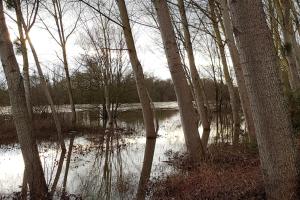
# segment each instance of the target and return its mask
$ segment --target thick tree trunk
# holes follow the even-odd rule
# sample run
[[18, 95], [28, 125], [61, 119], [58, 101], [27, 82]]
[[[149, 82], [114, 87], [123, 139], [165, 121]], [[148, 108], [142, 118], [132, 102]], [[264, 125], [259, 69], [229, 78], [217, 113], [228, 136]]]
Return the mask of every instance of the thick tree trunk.
[[183, 66], [180, 57], [178, 47], [176, 42], [176, 38], [171, 21], [170, 15], [167, 3], [165, 0], [154, 0], [153, 2], [157, 13], [158, 21], [163, 43], [168, 62], [169, 68], [174, 85], [176, 95], [178, 103], [185, 140], [187, 148], [191, 156], [196, 162], [200, 160], [204, 155], [204, 151], [198, 130], [197, 117], [195, 110], [193, 106], [192, 98], [186, 78], [183, 70]]
[[13, 46], [9, 37], [9, 33], [6, 24], [3, 9], [3, 1], [1, 0], [0, 5], [0, 56], [7, 82], [14, 121], [17, 132], [18, 138], [21, 148], [26, 170], [28, 184], [30, 189], [31, 199], [42, 199], [46, 198], [47, 194], [47, 187], [41, 163], [37, 146], [33, 137], [33, 133], [31, 121], [29, 120], [29, 116], [26, 104], [26, 101], [24, 93], [25, 92], [22, 78], [16, 58], [14, 54]]
[[222, 63], [224, 76], [228, 90], [230, 99], [230, 103], [233, 117], [233, 124], [234, 122], [233, 130], [233, 143], [236, 144], [239, 142], [240, 128], [240, 118], [239, 113], [238, 98], [235, 92], [233, 82], [230, 76], [229, 69], [226, 58], [225, 48], [221, 37], [221, 34], [219, 29], [217, 17], [215, 11], [216, 13], [216, 8], [214, 0], [209, 0], [209, 6], [210, 8], [213, 27], [216, 39], [216, 43], [217, 43]]
[[263, 5], [261, 0], [230, 0], [230, 5], [233, 23], [233, 27], [240, 53], [241, 64], [249, 97], [254, 120], [256, 133], [260, 156], [262, 170], [268, 199], [297, 199], [298, 181], [298, 170], [296, 166], [296, 154], [291, 121], [286, 99], [284, 97], [279, 77], [278, 58], [274, 46], [271, 33], [266, 22], [266, 16], [263, 9]]
[[151, 103], [147, 93], [147, 89], [146, 89], [143, 71], [142, 67], [138, 59], [134, 41], [131, 30], [127, 11], [126, 6], [124, 0], [117, 0], [117, 3], [119, 8], [120, 16], [122, 21], [124, 33], [125, 38], [131, 63], [135, 76], [136, 85], [139, 97], [142, 107], [143, 116], [146, 132], [146, 137], [149, 138], [156, 138], [156, 132], [154, 124], [154, 115], [153, 111], [151, 107]]
[[234, 69], [238, 86], [239, 93], [242, 107], [245, 118], [247, 125], [249, 135], [250, 143], [256, 143], [255, 131], [254, 122], [250, 107], [250, 103], [246, 88], [245, 82], [241, 66], [239, 57], [238, 50], [235, 43], [234, 37], [229, 11], [227, 4], [227, 0], [220, 0], [224, 25], [224, 32], [233, 64]]
[[192, 85], [193, 89], [198, 112], [199, 113], [203, 128], [202, 140], [203, 148], [207, 148], [206, 147], [208, 143], [210, 131], [210, 123], [208, 111], [209, 108], [205, 106], [205, 100], [204, 102], [205, 97], [203, 85], [203, 83], [200, 77], [196, 67], [195, 61], [191, 39], [189, 30], [188, 25], [188, 21], [187, 19], [183, 0], [178, 0], [178, 5], [180, 13], [181, 18], [181, 22], [183, 26], [185, 45], [184, 45], [187, 52], [187, 54], [189, 62], [191, 77]]

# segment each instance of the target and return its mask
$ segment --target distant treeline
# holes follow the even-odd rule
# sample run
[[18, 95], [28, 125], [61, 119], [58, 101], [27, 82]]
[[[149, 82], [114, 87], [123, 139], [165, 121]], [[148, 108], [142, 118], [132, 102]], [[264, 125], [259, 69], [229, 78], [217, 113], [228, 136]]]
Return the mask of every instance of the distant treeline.
[[[91, 77], [89, 73], [83, 72], [77, 72], [71, 77], [74, 99], [76, 104], [100, 104], [104, 102], [104, 87]], [[169, 79], [164, 80], [148, 75], [145, 78], [147, 88], [153, 102], [161, 102], [176, 101], [176, 96], [174, 90], [172, 81]], [[135, 80], [133, 74], [131, 73], [125, 76], [119, 84], [110, 86], [110, 95], [112, 100], [117, 99], [118, 103], [134, 103], [139, 102], [138, 94], [136, 89]], [[216, 83], [210, 79], [203, 79], [206, 94], [209, 101], [216, 101], [216, 99], [222, 99], [224, 102], [229, 100], [228, 90], [227, 90], [225, 85], [221, 83]], [[52, 79], [49, 83], [55, 104], [69, 104], [66, 89], [65, 79], [56, 80]], [[31, 75], [31, 92], [33, 105], [44, 105], [48, 104], [46, 99], [38, 77], [37, 75]], [[0, 105], [9, 105], [9, 99], [7, 90], [3, 85], [0, 89]]]

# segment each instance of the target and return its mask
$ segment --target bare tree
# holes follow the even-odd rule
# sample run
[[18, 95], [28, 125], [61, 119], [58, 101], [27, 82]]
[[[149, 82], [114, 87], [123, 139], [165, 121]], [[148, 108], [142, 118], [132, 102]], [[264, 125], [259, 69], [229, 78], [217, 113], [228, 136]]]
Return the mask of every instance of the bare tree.
[[126, 5], [124, 1], [125, 0], [117, 0], [118, 8], [119, 6], [120, 17], [122, 21], [123, 27], [124, 35], [126, 42], [131, 63], [135, 76], [136, 85], [140, 101], [141, 102], [144, 121], [146, 132], [146, 137], [149, 138], [156, 138], [156, 131], [154, 125], [154, 116], [152, 108], [151, 109], [151, 104], [145, 84], [143, 70], [140, 62], [139, 62], [134, 42], [128, 16]]
[[192, 95], [189, 88], [184, 72], [178, 48], [176, 41], [176, 37], [173, 28], [168, 7], [167, 2], [162, 0], [154, 0], [153, 3], [156, 10], [160, 30], [168, 63], [174, 85], [180, 112], [182, 125], [185, 137], [186, 145], [189, 152], [194, 161], [198, 162], [205, 154], [199, 134], [198, 129], [197, 116], [195, 110], [193, 106]]
[[[118, 100], [119, 94], [114, 94], [112, 89], [119, 86], [123, 74], [126, 69], [126, 64], [124, 61], [124, 53], [127, 49], [124, 49], [123, 34], [121, 30], [113, 24], [106, 18], [93, 11], [91, 14], [90, 19], [81, 19], [84, 29], [83, 38], [81, 42], [82, 47], [86, 50], [85, 61], [88, 65], [87, 66], [88, 70], [92, 71], [95, 79], [103, 89], [104, 103], [104, 111], [107, 116], [108, 120], [110, 126], [113, 125], [113, 121], [116, 116], [116, 112], [119, 105]], [[113, 1], [107, 4], [109, 5], [108, 12], [109, 12], [108, 16], [113, 15]]]
[[210, 0], [208, 1], [209, 5], [211, 18], [215, 37], [218, 47], [220, 55], [223, 68], [224, 77], [227, 85], [230, 98], [230, 101], [233, 118], [234, 125], [233, 130], [233, 143], [236, 144], [239, 142], [240, 126], [240, 118], [239, 113], [238, 98], [235, 92], [234, 88], [233, 81], [230, 76], [229, 68], [226, 57], [225, 46], [222, 39], [221, 34], [219, 27], [216, 11], [216, 7], [215, 2], [214, 0]]
[[210, 131], [210, 127], [209, 110], [208, 112], [209, 107], [207, 104], [205, 107], [205, 100], [204, 88], [202, 80], [201, 80], [198, 72], [196, 67], [193, 49], [191, 41], [191, 38], [188, 25], [188, 21], [186, 15], [185, 9], [184, 2], [183, 0], [178, 0], [178, 5], [181, 18], [182, 26], [183, 24], [184, 40], [184, 46], [187, 52], [189, 63], [190, 68], [191, 78], [193, 89], [195, 96], [195, 100], [202, 124], [203, 128], [202, 141], [203, 146], [205, 149], [208, 143]]
[[[61, 61], [63, 62], [64, 69], [66, 78], [67, 90], [69, 101], [71, 107], [72, 117], [72, 125], [74, 126], [76, 123], [76, 113], [75, 106], [72, 89], [69, 68], [69, 64], [67, 54], [67, 44], [68, 40], [72, 34], [73, 34], [77, 27], [78, 22], [80, 18], [80, 15], [81, 11], [79, 11], [79, 13], [76, 19], [69, 32], [66, 31], [65, 24], [64, 15], [66, 11], [65, 12], [67, 6], [71, 7], [75, 5], [63, 5], [69, 3], [65, 1], [56, 0], [52, 0], [51, 3], [53, 5], [47, 5], [49, 4], [44, 5], [45, 8], [50, 14], [53, 18], [55, 22], [56, 27], [56, 35], [51, 30], [48, 26], [45, 21], [41, 19], [42, 22], [45, 28], [60, 47], [62, 53], [62, 57]], [[56, 36], [57, 35], [58, 35], [58, 40]], [[52, 8], [49, 7], [52, 6]]]
[[255, 130], [253, 118], [250, 108], [250, 104], [247, 92], [244, 78], [238, 53], [238, 50], [235, 43], [234, 37], [233, 30], [229, 13], [229, 9], [227, 5], [227, 0], [220, 0], [222, 16], [222, 20], [221, 18], [218, 19], [222, 22], [223, 19], [224, 27], [224, 33], [229, 50], [233, 65], [235, 72], [241, 103], [247, 126], [249, 134], [250, 142], [255, 144], [256, 140], [255, 135]]

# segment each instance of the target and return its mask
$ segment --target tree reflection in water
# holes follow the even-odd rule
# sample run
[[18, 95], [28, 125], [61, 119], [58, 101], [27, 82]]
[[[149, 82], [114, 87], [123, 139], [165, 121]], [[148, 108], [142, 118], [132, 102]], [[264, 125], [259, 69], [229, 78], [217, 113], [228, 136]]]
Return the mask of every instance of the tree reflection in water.
[[155, 150], [156, 139], [147, 139], [146, 142], [145, 150], [144, 155], [144, 159], [141, 173], [139, 182], [138, 189], [136, 197], [137, 200], [141, 200], [145, 199], [146, 193], [146, 188], [150, 177], [153, 160], [153, 158]]
[[[117, 120], [118, 125], [108, 131], [104, 134], [100, 134], [92, 131], [91, 133], [76, 133], [74, 136], [69, 134], [65, 140], [67, 151], [63, 157], [63, 161], [60, 160], [60, 148], [52, 141], [39, 141], [40, 156], [41, 156], [48, 185], [53, 188], [53, 195], [54, 199], [77, 197], [84, 199], [144, 199], [146, 195], [146, 184], [151, 177], [172, 172], [174, 169], [166, 164], [163, 160], [167, 160], [167, 154], [164, 153], [171, 150], [174, 152], [184, 150], [184, 139], [180, 124], [180, 118], [177, 110], [157, 110], [157, 116], [159, 121], [160, 127], [159, 133], [161, 136], [155, 140], [146, 140], [142, 120], [142, 116], [138, 111], [134, 110], [120, 113]], [[99, 112], [93, 111], [81, 111], [77, 114], [80, 125], [93, 126], [99, 127]], [[12, 192], [19, 190], [10, 186], [14, 185], [11, 180], [17, 180], [17, 184], [21, 186], [22, 182], [18, 177], [14, 178], [17, 174], [21, 174], [24, 169], [20, 167], [17, 172], [11, 173], [8, 171], [4, 173], [13, 178], [8, 180], [0, 176], [1, 181], [7, 181], [7, 185]], [[6, 153], [2, 154], [2, 157], [6, 163], [8, 158], [14, 161], [19, 161], [20, 152], [18, 148], [13, 148]], [[0, 188], [0, 193], [5, 190]]]

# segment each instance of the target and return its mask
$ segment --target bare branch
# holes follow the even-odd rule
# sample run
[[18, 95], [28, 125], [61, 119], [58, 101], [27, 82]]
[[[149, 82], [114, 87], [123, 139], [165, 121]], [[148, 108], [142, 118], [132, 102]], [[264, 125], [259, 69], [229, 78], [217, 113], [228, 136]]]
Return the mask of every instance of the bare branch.
[[87, 2], [83, 0], [78, 0], [94, 10], [95, 11], [106, 18], [110, 21], [111, 21], [116, 24], [123, 28], [123, 25], [110, 17], [103, 13], [98, 9], [94, 7], [94, 6]]

